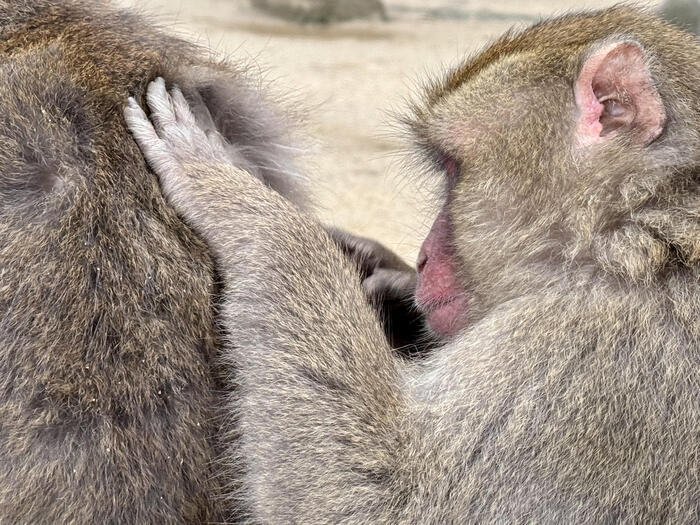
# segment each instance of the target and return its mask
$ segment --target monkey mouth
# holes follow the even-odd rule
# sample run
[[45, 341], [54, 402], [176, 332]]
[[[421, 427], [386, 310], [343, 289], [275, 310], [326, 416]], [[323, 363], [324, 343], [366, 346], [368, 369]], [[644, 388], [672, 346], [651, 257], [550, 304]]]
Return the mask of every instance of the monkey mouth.
[[438, 335], [442, 337], [449, 337], [455, 335], [464, 324], [466, 320], [467, 300], [463, 295], [455, 295], [419, 304], [419, 308], [424, 312], [429, 328]]

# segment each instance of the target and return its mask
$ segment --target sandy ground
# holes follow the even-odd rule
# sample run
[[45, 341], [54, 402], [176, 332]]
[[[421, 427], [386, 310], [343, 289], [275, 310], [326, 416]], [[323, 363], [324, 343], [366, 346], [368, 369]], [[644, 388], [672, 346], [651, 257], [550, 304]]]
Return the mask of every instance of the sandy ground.
[[172, 30], [211, 47], [221, 54], [253, 64], [278, 91], [288, 93], [305, 115], [304, 133], [312, 139], [303, 166], [313, 182], [313, 192], [319, 215], [324, 221], [382, 241], [409, 261], [413, 261], [432, 220], [431, 181], [402, 166], [400, 152], [405, 143], [392, 114], [403, 109], [405, 100], [429, 74], [436, 74], [476, 50], [511, 26], [527, 24], [541, 17], [568, 10], [611, 5], [616, 2], [595, 0], [580, 2], [553, 0], [487, 2], [483, 0], [385, 0], [390, 21], [353, 22], [327, 27], [303, 27], [279, 21], [253, 11], [246, 0], [119, 0], [122, 4], [133, 5], [160, 16]]

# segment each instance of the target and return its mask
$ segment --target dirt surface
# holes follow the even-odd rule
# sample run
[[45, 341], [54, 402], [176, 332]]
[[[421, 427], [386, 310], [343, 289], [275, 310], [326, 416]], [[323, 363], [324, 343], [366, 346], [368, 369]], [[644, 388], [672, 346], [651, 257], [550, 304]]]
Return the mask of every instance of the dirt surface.
[[255, 12], [246, 0], [117, 0], [124, 5], [134, 5], [147, 12], [157, 14], [170, 29], [236, 60], [241, 60], [259, 69], [265, 80], [272, 83], [276, 91], [288, 94], [295, 108], [300, 109], [306, 121], [304, 132], [309, 138], [304, 167], [312, 181], [319, 216], [326, 222], [378, 239], [412, 262], [432, 220], [431, 180], [423, 177], [415, 169], [402, 166], [400, 152], [405, 143], [392, 114], [405, 108], [404, 100], [422, 84], [429, 74], [434, 75], [474, 52], [513, 25], [527, 25], [542, 17], [571, 10], [603, 7], [617, 2], [596, 0], [573, 2], [561, 0], [503, 1], [406, 0], [385, 2], [389, 21], [352, 22], [326, 27], [297, 26]]

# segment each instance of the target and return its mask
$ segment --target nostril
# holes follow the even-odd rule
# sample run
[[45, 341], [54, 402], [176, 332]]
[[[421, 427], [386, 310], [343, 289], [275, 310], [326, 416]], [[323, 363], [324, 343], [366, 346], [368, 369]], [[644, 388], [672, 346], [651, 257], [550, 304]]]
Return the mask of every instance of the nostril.
[[425, 251], [421, 251], [418, 257], [416, 265], [418, 273], [422, 272], [428, 260], [428, 257]]

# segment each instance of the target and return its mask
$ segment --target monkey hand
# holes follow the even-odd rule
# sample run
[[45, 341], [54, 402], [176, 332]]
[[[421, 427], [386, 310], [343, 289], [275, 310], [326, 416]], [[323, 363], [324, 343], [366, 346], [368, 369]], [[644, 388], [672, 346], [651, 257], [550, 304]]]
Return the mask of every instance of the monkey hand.
[[[234, 173], [230, 149], [227, 149], [225, 140], [216, 130], [210, 129], [206, 131], [198, 125], [188, 103], [179, 88], [173, 87], [168, 94], [164, 79], [159, 77], [148, 85], [146, 97], [151, 113], [149, 117], [133, 98], [129, 98], [124, 114], [127, 125], [151, 169], [158, 175], [165, 196], [182, 215], [195, 226], [202, 226], [196, 223], [207, 218], [202, 213], [212, 202], [211, 197], [220, 187], [223, 177], [219, 177], [223, 172]], [[216, 166], [226, 166], [226, 170], [217, 170]], [[253, 177], [245, 171], [245, 177]]]

